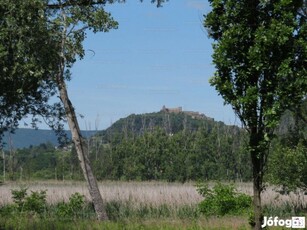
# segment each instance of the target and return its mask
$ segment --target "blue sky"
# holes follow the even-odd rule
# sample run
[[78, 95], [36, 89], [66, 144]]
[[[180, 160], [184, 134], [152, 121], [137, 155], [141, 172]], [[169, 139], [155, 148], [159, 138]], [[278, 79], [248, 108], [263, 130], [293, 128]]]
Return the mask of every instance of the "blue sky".
[[167, 107], [175, 107], [182, 106], [183, 110], [198, 111], [216, 120], [231, 124], [239, 124], [229, 106], [224, 106], [222, 99], [208, 82], [214, 71], [211, 58], [212, 52], [211, 43], [202, 25], [203, 15], [209, 12], [209, 6], [207, 1], [199, 0], [173, 0], [167, 3], [161, 8], [157, 8], [148, 0], [141, 3], [135, 0], [128, 0], [126, 4], [120, 4], [108, 5], [106, 8], [119, 23], [119, 28], [106, 33], [89, 34], [84, 44], [86, 55], [84, 59], [76, 63], [72, 70], [72, 79], [68, 84], [69, 94], [78, 114], [84, 115], [83, 119], [79, 119], [81, 129], [104, 129], [120, 118], [125, 117], [132, 113], [139, 114], [159, 111], [163, 105]]

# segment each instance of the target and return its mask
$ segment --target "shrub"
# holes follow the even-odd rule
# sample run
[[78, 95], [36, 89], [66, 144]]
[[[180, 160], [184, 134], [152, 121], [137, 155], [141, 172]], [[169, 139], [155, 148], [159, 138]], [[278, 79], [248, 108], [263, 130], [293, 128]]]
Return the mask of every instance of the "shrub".
[[9, 205], [1, 206], [0, 209], [0, 218], [3, 217], [7, 217], [12, 216], [16, 215], [14, 214], [19, 212], [18, 210], [18, 206], [15, 204], [11, 204]]
[[40, 191], [31, 191], [31, 195], [27, 196], [25, 199], [24, 210], [27, 211], [33, 211], [37, 213], [41, 214], [45, 211], [46, 205], [46, 190], [42, 190]]
[[31, 191], [31, 195], [27, 195], [27, 188], [21, 188], [18, 190], [12, 190], [12, 197], [14, 202], [17, 206], [18, 211], [31, 212], [35, 212], [39, 214], [41, 214], [45, 211], [46, 205], [46, 190], [36, 191]]
[[197, 184], [197, 191], [205, 198], [199, 205], [200, 212], [206, 215], [217, 215], [222, 216], [227, 214], [231, 214], [236, 215], [248, 212], [250, 210], [252, 202], [252, 198], [250, 196], [240, 193], [238, 193], [233, 185], [224, 185], [218, 182], [211, 190], [207, 184]]
[[84, 196], [77, 192], [71, 195], [68, 203], [62, 203], [58, 204], [56, 211], [56, 215], [61, 218], [75, 218], [80, 217], [81, 213], [85, 206]]
[[29, 188], [20, 188], [19, 190], [15, 189], [17, 190], [11, 190], [13, 202], [18, 206], [18, 210], [21, 211], [23, 208], [25, 202], [25, 198], [27, 195], [27, 189]]

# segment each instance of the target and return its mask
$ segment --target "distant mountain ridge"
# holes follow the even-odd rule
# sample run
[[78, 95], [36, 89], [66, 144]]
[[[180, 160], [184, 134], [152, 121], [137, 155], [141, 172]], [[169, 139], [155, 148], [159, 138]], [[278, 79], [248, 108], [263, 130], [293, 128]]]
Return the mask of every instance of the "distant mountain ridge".
[[[182, 107], [170, 108], [163, 106], [159, 112], [155, 112], [142, 114], [132, 114], [124, 118], [119, 119], [108, 128], [101, 131], [82, 131], [82, 135], [87, 138], [95, 135], [102, 136], [104, 142], [108, 142], [111, 135], [115, 133], [133, 133], [136, 135], [141, 135], [148, 131], [151, 131], [157, 128], [163, 128], [167, 133], [172, 134], [177, 133], [183, 130], [191, 132], [197, 131], [200, 127], [205, 127], [209, 130], [216, 126], [223, 128], [228, 127], [238, 130], [241, 129], [236, 126], [231, 126], [227, 125], [222, 122], [214, 121], [214, 119], [206, 116], [202, 113], [191, 111], [183, 111]], [[56, 146], [59, 145], [55, 132], [51, 130], [39, 130], [25, 128], [21, 128], [16, 130], [14, 134], [5, 133], [3, 140], [6, 144], [4, 148], [9, 150], [11, 142], [14, 149], [23, 148], [40, 145], [40, 144], [49, 142]], [[71, 134], [69, 130], [65, 131], [68, 138], [71, 139]]]
[[[59, 145], [57, 137], [54, 131], [52, 130], [47, 130], [24, 128], [18, 128], [20, 129], [16, 129], [14, 133], [10, 133], [6, 132], [2, 140], [5, 144], [4, 149], [9, 149], [11, 145], [14, 149], [25, 148], [32, 146], [36, 146], [45, 143], [49, 142], [56, 146]], [[92, 136], [98, 132], [96, 131], [81, 131], [84, 137], [88, 137]], [[69, 130], [65, 130], [65, 132], [67, 136], [67, 138], [71, 139], [71, 134]]]

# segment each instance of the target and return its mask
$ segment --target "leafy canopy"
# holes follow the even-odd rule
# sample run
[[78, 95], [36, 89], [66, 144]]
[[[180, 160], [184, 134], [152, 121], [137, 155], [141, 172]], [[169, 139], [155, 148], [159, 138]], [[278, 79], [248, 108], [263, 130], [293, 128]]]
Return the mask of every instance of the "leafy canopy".
[[4, 0], [0, 0], [0, 22], [1, 26], [0, 35], [0, 109], [0, 134], [7, 129], [17, 127], [18, 121], [28, 114], [37, 115], [43, 115], [52, 120], [54, 119], [50, 117], [60, 117], [62, 112], [59, 104], [51, 105], [47, 104], [48, 99], [56, 94], [55, 82], [53, 80], [56, 68], [56, 60], [57, 56], [56, 49], [57, 45], [50, 35], [48, 20], [48, 15], [44, 10], [44, 2], [40, 0], [18, 0], [14, 1]]
[[211, 81], [226, 103], [231, 105], [236, 113], [247, 128], [257, 127], [259, 132], [264, 132], [267, 138], [272, 134], [272, 130], [277, 124], [283, 111], [298, 103], [306, 95], [307, 83], [306, 73], [307, 43], [306, 3], [302, 0], [288, 1], [281, 0], [275, 1], [266, 0], [254, 1], [210, 0], [213, 10], [205, 18], [204, 25], [208, 28], [209, 36], [218, 42], [213, 45], [214, 52], [213, 61], [217, 70]]
[[269, 144], [273, 137], [274, 131], [280, 120], [281, 116], [285, 110], [294, 107], [301, 102], [306, 95], [307, 85], [306, 71], [307, 57], [307, 25], [306, 0], [249, 0], [245, 1], [229, 0], [209, 0], [213, 9], [205, 18], [204, 25], [208, 30], [209, 36], [217, 42], [213, 44], [214, 52], [212, 56], [217, 70], [210, 82], [223, 98], [226, 104], [230, 104], [249, 133], [249, 151], [253, 168], [253, 189], [254, 219], [255, 229], [260, 229], [262, 220], [261, 201], [262, 182], [264, 173], [264, 168], [267, 161]]
[[[123, 0], [61, 0], [57, 1], [51, 0], [18, 0], [14, 1], [6, 0], [0, 0], [0, 67], [0, 136], [4, 131], [16, 128], [20, 120], [29, 114], [33, 116], [32, 123], [34, 126], [37, 121], [36, 116], [43, 116], [48, 125], [54, 128], [62, 128], [60, 121], [64, 119], [64, 112], [60, 102], [52, 105], [48, 102], [50, 98], [58, 94], [56, 76], [59, 71], [59, 64], [64, 57], [66, 71], [64, 75], [66, 80], [70, 79], [69, 69], [78, 57], [83, 59], [84, 51], [82, 43], [86, 37], [86, 33], [90, 30], [94, 32], [105, 32], [118, 27], [118, 23], [112, 18], [110, 14], [104, 10], [104, 6], [108, 4], [126, 2]], [[151, 2], [156, 3], [159, 8], [165, 0], [152, 0]]]

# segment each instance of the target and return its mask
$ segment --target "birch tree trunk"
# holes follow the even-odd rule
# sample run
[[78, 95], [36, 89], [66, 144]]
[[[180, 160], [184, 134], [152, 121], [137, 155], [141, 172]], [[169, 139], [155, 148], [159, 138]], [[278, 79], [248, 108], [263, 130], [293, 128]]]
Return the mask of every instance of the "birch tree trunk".
[[85, 178], [87, 182], [89, 191], [97, 216], [98, 220], [107, 220], [108, 218], [105, 208], [105, 206], [100, 193], [97, 182], [92, 170], [89, 158], [86, 144], [82, 137], [79, 126], [73, 106], [69, 98], [63, 74], [64, 67], [62, 65], [62, 69], [58, 75], [57, 78], [58, 87], [60, 95], [60, 98], [64, 106], [65, 111], [69, 127], [71, 131], [73, 141], [75, 145], [76, 150], [82, 171]]

